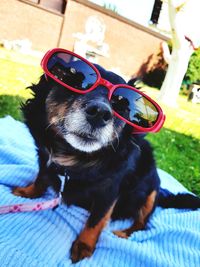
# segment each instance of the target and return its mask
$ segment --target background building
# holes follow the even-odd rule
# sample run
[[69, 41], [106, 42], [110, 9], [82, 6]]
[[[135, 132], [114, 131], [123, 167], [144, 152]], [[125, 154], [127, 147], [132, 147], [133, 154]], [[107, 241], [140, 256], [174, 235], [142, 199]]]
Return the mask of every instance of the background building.
[[1, 42], [8, 41], [28, 39], [31, 43], [33, 50], [45, 51], [55, 47], [61, 47], [78, 52], [80, 54], [108, 68], [128, 77], [132, 76], [148, 58], [151, 55], [157, 53], [161, 42], [168, 39], [166, 36], [159, 33], [148, 27], [130, 20], [114, 12], [89, 1], [83, 0], [8, 0], [0, 0], [0, 38]]

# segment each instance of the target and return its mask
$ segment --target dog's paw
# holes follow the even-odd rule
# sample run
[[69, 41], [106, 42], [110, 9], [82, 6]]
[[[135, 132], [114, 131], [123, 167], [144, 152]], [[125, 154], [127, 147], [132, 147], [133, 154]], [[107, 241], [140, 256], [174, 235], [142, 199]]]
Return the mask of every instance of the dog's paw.
[[123, 230], [119, 231], [113, 231], [113, 233], [117, 236], [121, 238], [126, 238], [126, 240], [129, 236], [128, 232], [126, 230]]
[[41, 193], [36, 191], [35, 188], [34, 184], [31, 185], [26, 187], [15, 187], [12, 192], [14, 195], [23, 197], [28, 198], [36, 198], [42, 195], [41, 194]]
[[12, 193], [17, 196], [26, 197], [28, 197], [27, 194], [26, 188], [20, 187], [15, 187], [14, 189], [13, 187]]
[[75, 263], [87, 257], [89, 257], [93, 254], [94, 248], [89, 246], [89, 245], [85, 243], [78, 239], [76, 240], [75, 240], [72, 246], [71, 251], [71, 259], [73, 263]]

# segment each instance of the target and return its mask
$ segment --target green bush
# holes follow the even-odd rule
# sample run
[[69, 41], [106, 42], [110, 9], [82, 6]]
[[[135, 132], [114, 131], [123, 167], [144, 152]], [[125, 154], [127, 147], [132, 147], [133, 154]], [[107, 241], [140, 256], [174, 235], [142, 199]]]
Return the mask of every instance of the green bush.
[[153, 69], [149, 71], [149, 72], [145, 74], [143, 78], [143, 82], [147, 85], [151, 87], [155, 87], [159, 89], [160, 89], [164, 80], [166, 74], [166, 70], [160, 67]]
[[139, 76], [140, 76], [142, 81], [147, 85], [151, 87], [155, 87], [159, 89], [161, 88], [163, 81], [165, 77], [167, 68], [167, 64], [164, 59], [162, 53], [161, 48], [156, 55], [152, 55], [149, 57], [148, 57], [147, 61], [143, 63], [138, 72]]
[[15, 95], [16, 96], [8, 95], [0, 95], [0, 117], [5, 117], [3, 116], [9, 115], [18, 120], [22, 120], [22, 114], [20, 108], [21, 103], [26, 101], [25, 100], [23, 97]]
[[[150, 86], [160, 89], [161, 86], [164, 80], [167, 68], [167, 64], [165, 63], [161, 53], [160, 51], [157, 55], [157, 59], [152, 65], [152, 60], [144, 64], [148, 64], [152, 67], [146, 67], [147, 72], [143, 74], [143, 75], [142, 79], [144, 83]], [[189, 63], [187, 71], [183, 80], [182, 87], [182, 91], [187, 92], [188, 88], [189, 90], [189, 85], [196, 82], [200, 82], [200, 48], [194, 52], [191, 57]]]
[[190, 84], [196, 82], [200, 81], [200, 48], [194, 52], [191, 57], [189, 63], [187, 71], [184, 79], [185, 81], [189, 81]]

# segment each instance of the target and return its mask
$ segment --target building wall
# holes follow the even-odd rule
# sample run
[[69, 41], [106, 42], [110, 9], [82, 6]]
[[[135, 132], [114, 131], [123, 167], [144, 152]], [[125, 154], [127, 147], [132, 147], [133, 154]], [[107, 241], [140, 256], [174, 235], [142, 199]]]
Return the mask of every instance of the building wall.
[[131, 21], [102, 8], [82, 0], [77, 0], [75, 1], [70, 1], [67, 8], [63, 28], [63, 32], [60, 45], [69, 49], [73, 49], [76, 38], [73, 36], [75, 32], [84, 32], [85, 24], [88, 17], [92, 15], [96, 15], [102, 18], [106, 26], [105, 39], [105, 43], [109, 44], [110, 49], [109, 58], [100, 56], [98, 62], [106, 68], [113, 69], [119, 69], [120, 72], [129, 77], [136, 73], [140, 67], [147, 59], [150, 55], [158, 52], [161, 42], [167, 38], [150, 30], [145, 27], [132, 22]]
[[18, 0], [0, 0], [0, 40], [5, 39], [9, 40], [24, 39], [28, 38], [32, 43], [33, 48], [39, 50], [45, 50], [50, 47], [54, 47], [58, 45], [59, 36], [62, 23], [64, 17], [45, 10]]
[[102, 19], [106, 25], [106, 29], [104, 42], [109, 45], [109, 57], [98, 56], [98, 63], [109, 69], [117, 69], [126, 76], [130, 76], [137, 72], [142, 63], [144, 63], [150, 55], [158, 51], [161, 41], [166, 40], [165, 37], [150, 30], [142, 26], [128, 20], [88, 1], [84, 0], [68, 0], [66, 10], [64, 15], [57, 14], [40, 8], [30, 4], [25, 1], [13, 0], [0, 0], [0, 40], [3, 39], [11, 40], [28, 38], [32, 43], [32, 48], [38, 50], [45, 51], [54, 47], [62, 47], [71, 50], [73, 50], [76, 39], [73, 33], [84, 33], [85, 29], [85, 24], [89, 16], [96, 15]]

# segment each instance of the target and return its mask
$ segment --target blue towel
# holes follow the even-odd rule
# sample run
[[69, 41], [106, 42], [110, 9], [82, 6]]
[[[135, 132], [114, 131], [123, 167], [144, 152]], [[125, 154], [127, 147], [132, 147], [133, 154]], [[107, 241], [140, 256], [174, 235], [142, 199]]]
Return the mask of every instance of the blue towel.
[[[83, 260], [73, 265], [70, 259], [70, 248], [72, 243], [83, 227], [88, 217], [88, 213], [86, 210], [73, 206], [60, 205], [55, 211], [50, 210], [0, 215], [0, 266], [4, 267], [8, 266], [19, 267], [61, 267], [76, 266], [89, 267], [161, 267], [196, 267], [200, 266], [200, 210], [194, 211], [187, 210], [165, 209], [157, 207], [147, 226], [146, 230], [133, 233], [128, 239], [119, 238], [112, 233], [112, 230], [121, 229], [125, 228], [131, 224], [130, 220], [122, 220], [110, 223], [103, 231], [97, 244], [96, 249], [92, 257]], [[10, 117], [0, 119], [0, 205], [14, 203], [36, 201], [19, 197], [12, 195], [11, 191], [13, 186], [25, 186], [35, 179], [38, 171], [37, 155], [33, 140], [27, 128], [23, 123], [16, 121]], [[171, 192], [184, 192], [187, 190], [168, 174], [163, 171], [159, 170], [160, 175], [162, 182], [162, 187], [168, 188]], [[49, 199], [54, 197], [54, 193], [49, 189], [42, 199]]]

